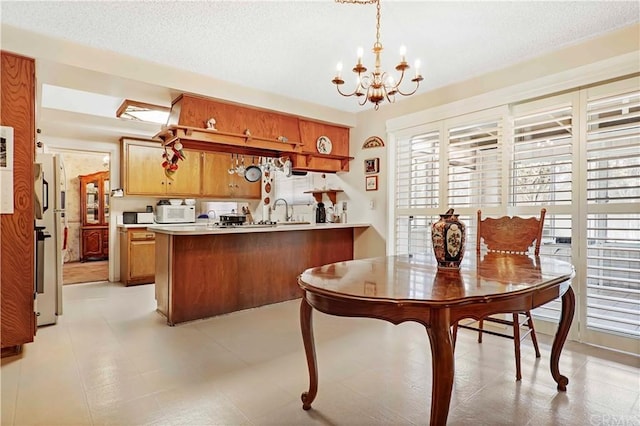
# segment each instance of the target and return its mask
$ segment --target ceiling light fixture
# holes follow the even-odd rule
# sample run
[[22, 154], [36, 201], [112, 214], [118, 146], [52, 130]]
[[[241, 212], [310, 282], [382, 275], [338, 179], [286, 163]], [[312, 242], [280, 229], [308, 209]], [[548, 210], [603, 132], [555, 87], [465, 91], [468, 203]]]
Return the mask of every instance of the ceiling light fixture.
[[415, 63], [415, 76], [410, 80], [416, 85], [412, 92], [403, 92], [400, 88], [406, 72], [410, 67], [405, 59], [406, 49], [403, 45], [400, 50], [401, 60], [395, 68], [400, 74], [397, 84], [392, 75], [382, 71], [380, 67], [380, 54], [383, 49], [380, 39], [380, 0], [334, 0], [338, 3], [361, 4], [376, 4], [377, 9], [376, 20], [376, 40], [372, 50], [375, 56], [375, 69], [366, 75], [367, 68], [362, 63], [363, 49], [358, 47], [356, 64], [352, 71], [357, 74], [356, 87], [351, 93], [344, 93], [339, 87], [345, 83], [341, 77], [342, 63], [338, 63], [336, 76], [332, 81], [341, 95], [346, 97], [355, 96], [364, 98], [358, 101], [361, 106], [365, 105], [367, 101], [373, 103], [375, 111], [379, 109], [379, 104], [386, 99], [390, 103], [395, 102], [395, 95], [409, 96], [415, 93], [423, 79], [419, 71], [420, 63], [417, 59]]

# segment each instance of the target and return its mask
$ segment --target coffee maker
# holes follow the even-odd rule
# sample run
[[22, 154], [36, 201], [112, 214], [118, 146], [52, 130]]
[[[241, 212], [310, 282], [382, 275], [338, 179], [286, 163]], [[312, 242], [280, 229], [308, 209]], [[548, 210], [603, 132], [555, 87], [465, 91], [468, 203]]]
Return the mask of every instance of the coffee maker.
[[326, 210], [324, 204], [325, 203], [320, 202], [317, 204], [316, 211], [316, 223], [325, 223], [326, 221]]

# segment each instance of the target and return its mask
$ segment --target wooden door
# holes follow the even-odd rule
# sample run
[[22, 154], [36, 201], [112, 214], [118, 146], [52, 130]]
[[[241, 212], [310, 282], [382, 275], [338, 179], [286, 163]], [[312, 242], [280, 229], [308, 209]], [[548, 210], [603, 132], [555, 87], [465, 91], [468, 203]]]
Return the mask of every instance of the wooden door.
[[155, 272], [155, 240], [145, 240], [143, 241], [131, 241], [129, 245], [129, 255], [130, 265], [129, 278], [132, 280], [145, 277], [154, 276]]
[[126, 194], [145, 195], [164, 195], [166, 192], [166, 179], [162, 165], [162, 160], [163, 149], [159, 146], [144, 145], [131, 143], [125, 144], [125, 180], [124, 187]]
[[[201, 153], [198, 151], [184, 149], [185, 159], [178, 162], [179, 169], [173, 174], [172, 179], [167, 178], [166, 182], [166, 191], [167, 195], [199, 196], [201, 192], [200, 188], [201, 174]], [[164, 174], [163, 168], [159, 167], [163, 174]]]
[[35, 60], [2, 51], [0, 68], [1, 72], [0, 104], [2, 126], [13, 127], [13, 194], [2, 193], [3, 200], [8, 197], [13, 199], [13, 212], [0, 215], [0, 223], [2, 234], [0, 241], [0, 271], [1, 315], [0, 321], [1, 352], [3, 356], [19, 353], [23, 343], [32, 342], [36, 329], [36, 322], [34, 308], [34, 208], [33, 204], [34, 182], [33, 168], [34, 158], [35, 112]]
[[207, 197], [220, 198], [227, 198], [231, 197], [230, 185], [231, 181], [231, 176], [228, 171], [232, 163], [232, 159], [230, 154], [217, 153], [213, 152], [203, 152], [202, 180], [202, 195]]

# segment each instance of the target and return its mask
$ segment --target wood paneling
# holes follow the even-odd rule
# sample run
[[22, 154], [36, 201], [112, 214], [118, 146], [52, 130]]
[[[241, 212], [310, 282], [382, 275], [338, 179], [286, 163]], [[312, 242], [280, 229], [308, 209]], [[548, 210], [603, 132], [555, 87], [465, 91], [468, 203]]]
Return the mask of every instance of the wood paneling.
[[[188, 236], [175, 235], [168, 238], [157, 238], [156, 244], [168, 245], [171, 239], [172, 249], [160, 248], [156, 255], [170, 251], [170, 263], [166, 263], [167, 255], [162, 254], [163, 263], [156, 263], [156, 285], [162, 294], [158, 299], [158, 309], [166, 315], [170, 324], [203, 318], [301, 297], [301, 293], [297, 283], [297, 276], [307, 268], [345, 260], [353, 259], [353, 228], [338, 229]], [[168, 304], [163, 311], [164, 297], [168, 297]], [[167, 281], [161, 282], [162, 273]]]
[[35, 114], [35, 67], [34, 60], [5, 52], [1, 52], [1, 110], [0, 119], [3, 126], [14, 127], [13, 199], [14, 203], [14, 213], [0, 215], [1, 250], [0, 259], [2, 272], [0, 289], [1, 309], [1, 338], [2, 354], [16, 352], [21, 344], [33, 341], [36, 326], [34, 310], [34, 214], [33, 210], [34, 178], [33, 168], [34, 160]]
[[[183, 94], [174, 100], [167, 128], [157, 135], [167, 143], [177, 140], [181, 141], [185, 147], [209, 151], [228, 152], [247, 155], [270, 156], [289, 156], [294, 170], [326, 172], [345, 172], [349, 170], [349, 128], [314, 121], [291, 115], [263, 110], [258, 108], [223, 102], [187, 94]], [[332, 142], [331, 155], [319, 154], [316, 143], [320, 136], [327, 136]], [[211, 118], [216, 119], [216, 130], [205, 130], [206, 123]], [[289, 144], [277, 142], [280, 137], [287, 137]], [[244, 137], [248, 129], [252, 138]]]
[[[280, 136], [284, 136], [293, 141], [300, 141], [297, 117], [274, 112], [261, 110], [256, 108], [221, 102], [210, 99], [184, 94], [179, 97], [173, 102], [169, 125], [174, 124], [193, 127], [205, 128], [208, 119], [215, 118], [217, 130], [230, 133], [243, 134], [248, 128], [252, 135], [275, 140]], [[180, 114], [172, 114], [175, 109]], [[177, 119], [177, 122], [172, 121]]]
[[316, 144], [319, 137], [324, 136], [328, 137], [332, 143], [331, 155], [349, 157], [349, 129], [337, 126], [300, 119], [299, 122], [301, 141], [303, 144], [302, 152], [318, 154], [321, 158], [323, 156], [318, 153]]

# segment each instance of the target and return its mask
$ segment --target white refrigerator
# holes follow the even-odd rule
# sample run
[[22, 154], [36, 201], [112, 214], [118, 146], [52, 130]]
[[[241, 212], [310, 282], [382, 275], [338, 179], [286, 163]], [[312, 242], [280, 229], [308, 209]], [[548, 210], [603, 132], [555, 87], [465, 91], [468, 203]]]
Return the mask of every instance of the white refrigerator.
[[42, 214], [40, 219], [36, 219], [35, 227], [42, 227], [51, 237], [44, 240], [44, 279], [40, 289], [36, 289], [37, 326], [56, 324], [57, 317], [63, 313], [62, 307], [63, 263], [66, 249], [67, 225], [65, 214], [66, 181], [63, 158], [60, 154], [47, 154], [37, 153], [35, 159], [41, 174], [42, 186], [42, 200], [36, 203]]

